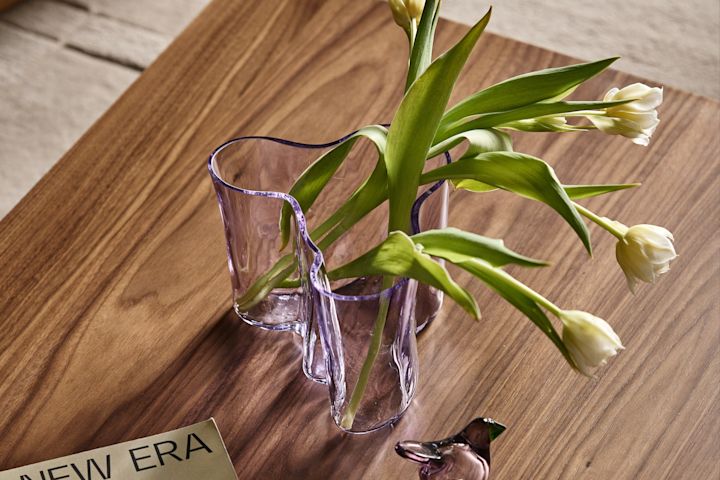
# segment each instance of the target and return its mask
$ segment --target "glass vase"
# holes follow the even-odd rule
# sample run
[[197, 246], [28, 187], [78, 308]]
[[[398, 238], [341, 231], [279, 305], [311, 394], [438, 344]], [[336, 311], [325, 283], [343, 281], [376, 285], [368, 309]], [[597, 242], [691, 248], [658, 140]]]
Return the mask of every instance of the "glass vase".
[[418, 296], [416, 280], [396, 279], [391, 288], [383, 288], [383, 277], [373, 276], [354, 279], [339, 288], [328, 283], [320, 290], [319, 329], [326, 360], [332, 418], [342, 430], [353, 433], [367, 433], [393, 423], [398, 420], [409, 406], [415, 392], [418, 375], [415, 310]]
[[[302, 337], [303, 370], [309, 379], [330, 385], [332, 418], [345, 430], [356, 432], [373, 430], [397, 419], [407, 407], [413, 395], [417, 375], [415, 338], [418, 323], [423, 327], [436, 316], [442, 302], [442, 292], [400, 278], [392, 288], [381, 289], [380, 278], [364, 278], [330, 282], [324, 272], [350, 261], [379, 243], [386, 237], [387, 206], [381, 204], [332, 242], [327, 242], [326, 222], [373, 171], [378, 161], [373, 144], [365, 139], [358, 140], [346, 159], [310, 209], [303, 211], [297, 201], [287, 193], [300, 174], [321, 155], [348, 137], [323, 144], [306, 144], [270, 137], [253, 136], [234, 139], [222, 145], [211, 154], [208, 166], [216, 191], [225, 230], [228, 262], [231, 277], [234, 309], [240, 318], [248, 324], [268, 330], [291, 331]], [[415, 231], [445, 227], [447, 218], [448, 188], [442, 181], [421, 192], [413, 208], [411, 222]], [[368, 371], [363, 398], [352, 403], [351, 398], [367, 355], [379, 309], [388, 309], [381, 335], [376, 335], [378, 350], [373, 368]], [[279, 223], [280, 213], [285, 204], [293, 211], [289, 243], [283, 245]], [[447, 156], [428, 160], [429, 169], [450, 160]], [[350, 404], [355, 411], [351, 426], [347, 409]]]

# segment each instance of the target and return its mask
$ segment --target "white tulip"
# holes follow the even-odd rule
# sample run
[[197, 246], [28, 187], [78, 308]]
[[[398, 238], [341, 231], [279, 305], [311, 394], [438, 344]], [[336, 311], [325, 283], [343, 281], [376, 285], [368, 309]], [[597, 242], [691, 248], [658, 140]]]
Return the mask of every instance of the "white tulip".
[[395, 22], [410, 34], [410, 26], [413, 19], [417, 25], [420, 20], [424, 6], [426, 0], [389, 0], [389, 5], [391, 9]]
[[605, 115], [588, 115], [588, 119], [600, 130], [608, 134], [618, 134], [632, 139], [633, 143], [646, 146], [659, 123], [657, 108], [663, 101], [663, 89], [658, 87], [650, 87], [641, 83], [636, 83], [620, 89], [613, 88], [605, 94], [604, 101], [618, 101], [634, 99], [632, 102], [605, 109]]
[[559, 316], [563, 323], [562, 339], [580, 372], [591, 377], [594, 369], [603, 366], [607, 363], [607, 359], [615, 355], [624, 348], [618, 336], [609, 324], [602, 319], [586, 312], [580, 311], [561, 311]]
[[674, 239], [672, 233], [663, 227], [642, 224], [630, 227], [624, 232], [622, 240], [619, 240], [616, 246], [616, 258], [626, 276], [630, 290], [634, 292], [637, 281], [654, 283], [659, 275], [667, 272], [670, 268], [669, 263], [678, 256], [673, 245]]

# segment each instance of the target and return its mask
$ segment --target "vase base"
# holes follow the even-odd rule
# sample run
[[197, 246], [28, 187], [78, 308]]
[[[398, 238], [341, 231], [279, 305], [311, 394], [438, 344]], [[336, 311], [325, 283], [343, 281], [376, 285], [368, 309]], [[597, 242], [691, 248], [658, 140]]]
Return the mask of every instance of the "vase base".
[[247, 324], [267, 330], [274, 331], [291, 331], [300, 334], [301, 330], [303, 314], [303, 295], [299, 292], [294, 292], [286, 293], [282, 292], [276, 293], [272, 292], [262, 301], [249, 310], [245, 311], [241, 310], [236, 303], [234, 307], [236, 314]]
[[408, 402], [401, 410], [392, 417], [382, 422], [366, 428], [358, 427], [348, 429], [343, 427], [341, 424], [341, 418], [336, 418], [335, 422], [339, 429], [346, 433], [354, 435], [361, 435], [373, 433], [388, 427], [392, 428], [401, 420], [411, 404]]

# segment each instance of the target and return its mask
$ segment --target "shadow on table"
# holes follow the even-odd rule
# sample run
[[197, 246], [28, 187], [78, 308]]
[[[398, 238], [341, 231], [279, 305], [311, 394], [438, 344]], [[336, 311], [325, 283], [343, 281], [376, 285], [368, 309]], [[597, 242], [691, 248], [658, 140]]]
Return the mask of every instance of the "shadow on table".
[[212, 417], [216, 419], [230, 456], [241, 478], [333, 478], [361, 475], [360, 464], [394, 457], [392, 435], [395, 430], [388, 428], [376, 433], [361, 436], [342, 434], [331, 419], [327, 387], [308, 380], [301, 370], [301, 352], [299, 338], [288, 332], [268, 332], [247, 325], [238, 319], [233, 310], [223, 314], [150, 384], [142, 391], [137, 392], [128, 400], [114, 406], [101, 427], [73, 450], [78, 451], [150, 435], [177, 428]]

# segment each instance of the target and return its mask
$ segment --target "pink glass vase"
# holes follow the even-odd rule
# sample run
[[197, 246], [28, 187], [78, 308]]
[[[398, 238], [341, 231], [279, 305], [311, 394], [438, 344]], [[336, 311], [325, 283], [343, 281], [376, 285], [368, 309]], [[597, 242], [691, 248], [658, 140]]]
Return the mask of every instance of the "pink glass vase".
[[[303, 370], [308, 378], [329, 386], [332, 417], [343, 430], [360, 433], [375, 430], [398, 419], [413, 399], [417, 377], [416, 334], [436, 316], [442, 303], [442, 291], [401, 278], [389, 289], [381, 289], [381, 278], [367, 277], [330, 282], [326, 272], [355, 258], [379, 243], [386, 237], [387, 206], [382, 202], [334, 241], [329, 243], [326, 222], [362, 184], [377, 165], [378, 159], [371, 142], [360, 139], [311, 208], [304, 212], [296, 200], [287, 193], [300, 174], [318, 157], [348, 137], [324, 144], [303, 144], [277, 138], [253, 136], [234, 139], [217, 148], [210, 157], [208, 167], [216, 191], [224, 226], [235, 311], [242, 320], [253, 326], [269, 330], [294, 332], [303, 339]], [[411, 221], [415, 232], [447, 226], [448, 186], [440, 181], [420, 194], [413, 209]], [[367, 356], [376, 318], [380, 308], [388, 308], [382, 335], [374, 335], [379, 342], [377, 356], [363, 388], [362, 400], [350, 402]], [[289, 205], [294, 213], [289, 243], [283, 248], [279, 223], [280, 213], [284, 205]], [[449, 161], [449, 155], [428, 160], [428, 169]], [[353, 403], [353, 423], [348, 425], [348, 406]]]

